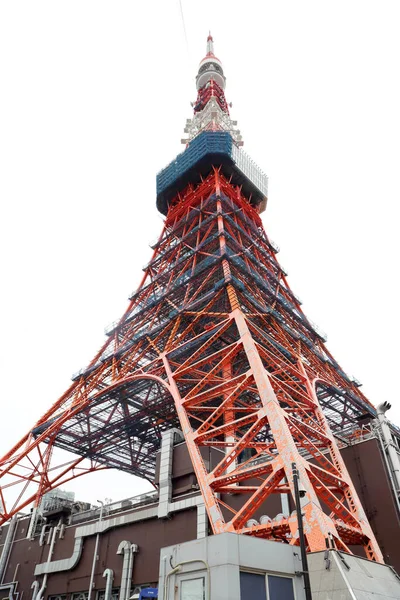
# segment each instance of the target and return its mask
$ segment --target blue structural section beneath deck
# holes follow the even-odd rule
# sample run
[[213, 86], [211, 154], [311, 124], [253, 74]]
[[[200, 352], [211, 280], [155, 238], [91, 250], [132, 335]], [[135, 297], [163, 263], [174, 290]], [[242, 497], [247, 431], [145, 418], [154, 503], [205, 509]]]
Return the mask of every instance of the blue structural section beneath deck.
[[173, 197], [190, 183], [197, 183], [211, 171], [212, 166], [221, 167], [222, 173], [229, 178], [233, 184], [241, 186], [243, 193], [254, 206], [266, 201], [268, 180], [266, 176], [248, 156], [234, 144], [230, 132], [219, 132], [205, 131], [194, 138], [186, 149], [173, 160], [168, 166], [157, 174], [157, 208], [162, 214], [167, 215], [169, 204]]

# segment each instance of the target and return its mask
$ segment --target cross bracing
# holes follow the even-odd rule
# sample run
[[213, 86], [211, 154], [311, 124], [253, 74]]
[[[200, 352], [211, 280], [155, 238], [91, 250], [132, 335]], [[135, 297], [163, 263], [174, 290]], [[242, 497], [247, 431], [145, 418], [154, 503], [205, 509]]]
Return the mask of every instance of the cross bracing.
[[[305, 492], [304, 510], [308, 550], [324, 550], [328, 538], [339, 548], [349, 552], [349, 543], [363, 546], [369, 559], [382, 560], [382, 556], [337, 446], [346, 443], [358, 428], [359, 420], [376, 416], [375, 409], [328, 351], [322, 334], [304, 313], [301, 304], [289, 286], [286, 273], [276, 257], [277, 249], [267, 236], [259, 214], [267, 205], [253, 168], [245, 176], [231, 156], [218, 163], [220, 152], [202, 155], [199, 172], [190, 152], [181, 154], [179, 170], [171, 167], [162, 202], [165, 224], [139, 288], [131, 296], [125, 314], [107, 330], [107, 339], [89, 365], [74, 375], [72, 385], [24, 437], [2, 458], [0, 477], [0, 524], [33, 501], [37, 507], [44, 493], [76, 477], [103, 468], [113, 467], [154, 481], [156, 457], [163, 431], [176, 427], [181, 428], [214, 533], [232, 531], [298, 544], [298, 524], [294, 514], [255, 526], [252, 517], [271, 494], [293, 493], [292, 463], [296, 463]], [[209, 446], [220, 450], [218, 463], [206, 466], [201, 451]], [[72, 452], [70, 463], [56, 464], [54, 448]], [[230, 501], [239, 494], [244, 498], [240, 508]], [[219, 145], [215, 131], [200, 133], [213, 136], [212, 145]], [[8, 497], [9, 490], [18, 490], [11, 502]]]

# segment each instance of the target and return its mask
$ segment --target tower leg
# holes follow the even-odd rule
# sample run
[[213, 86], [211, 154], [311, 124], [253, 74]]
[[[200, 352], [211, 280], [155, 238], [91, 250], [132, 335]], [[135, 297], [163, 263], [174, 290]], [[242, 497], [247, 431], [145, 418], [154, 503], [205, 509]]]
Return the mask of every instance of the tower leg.
[[[348, 544], [360, 543], [365, 547], [368, 558], [382, 562], [382, 555], [367, 521], [333, 437], [302, 363], [292, 366], [292, 380], [275, 380], [264, 366], [259, 344], [255, 341], [246, 318], [239, 308], [233, 308], [228, 321], [215, 328], [214, 341], [219, 337], [225, 342], [225, 349], [207, 356], [208, 342], [196, 350], [183, 366], [171, 365], [167, 353], [163, 358], [168, 380], [175, 402], [182, 429], [214, 532], [232, 531], [267, 537], [279, 537], [294, 544], [298, 543], [298, 521], [293, 515], [280, 521], [257, 525], [247, 523], [270, 494], [289, 490], [294, 495], [292, 464], [296, 462], [303, 491], [302, 509], [304, 513], [305, 535], [309, 551], [325, 550], [328, 539], [336, 540], [337, 546], [348, 551]], [[200, 446], [213, 446], [226, 449], [218, 464], [207, 470], [201, 456]], [[250, 495], [240, 510], [235, 510], [220, 499], [222, 494], [242, 493]], [[239, 457], [245, 449], [251, 450], [255, 458], [239, 463]], [[277, 381], [286, 389], [285, 398], [276, 385]], [[256, 486], [247, 483], [256, 477], [262, 482]], [[323, 511], [321, 501], [331, 509], [330, 515]], [[229, 363], [230, 379], [226, 378]], [[237, 332], [236, 340], [233, 339], [233, 330]], [[181, 395], [180, 388], [185, 389], [185, 395]], [[188, 381], [193, 384], [188, 392]], [[297, 399], [301, 392], [302, 403]]]

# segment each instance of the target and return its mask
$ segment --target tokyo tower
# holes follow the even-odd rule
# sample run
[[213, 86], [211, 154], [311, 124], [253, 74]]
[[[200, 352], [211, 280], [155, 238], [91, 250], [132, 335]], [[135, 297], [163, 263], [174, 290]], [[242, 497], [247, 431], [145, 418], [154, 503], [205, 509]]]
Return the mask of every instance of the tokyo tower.
[[[360, 391], [357, 382], [348, 377], [324, 345], [324, 337], [303, 312], [299, 301], [289, 286], [285, 272], [276, 258], [277, 250], [264, 229], [260, 216], [267, 206], [267, 177], [242, 150], [242, 139], [225, 98], [225, 78], [221, 62], [214, 54], [212, 35], [208, 35], [206, 56], [200, 63], [196, 80], [197, 98], [193, 105], [193, 118], [186, 121], [186, 148], [157, 177], [157, 209], [166, 217], [163, 228], [139, 288], [132, 295], [124, 315], [107, 331], [107, 340], [88, 366], [75, 375], [69, 389], [0, 461], [0, 525], [33, 502], [34, 517], [44, 493], [75, 478], [99, 469], [114, 468], [154, 481], [156, 456], [163, 432], [174, 427], [182, 430], [213, 533], [236, 532], [297, 545], [300, 541], [296, 513], [258, 522], [253, 516], [271, 494], [294, 493], [292, 464], [297, 466], [303, 493], [304, 530], [308, 551], [324, 550], [329, 544], [350, 553], [349, 546], [362, 546], [368, 559], [383, 562], [382, 555], [340, 453], [340, 439], [358, 430], [360, 418], [377, 416], [375, 408]], [[70, 460], [59, 464], [56, 448], [70, 451]], [[206, 449], [216, 449], [217, 462], [206, 461]]]

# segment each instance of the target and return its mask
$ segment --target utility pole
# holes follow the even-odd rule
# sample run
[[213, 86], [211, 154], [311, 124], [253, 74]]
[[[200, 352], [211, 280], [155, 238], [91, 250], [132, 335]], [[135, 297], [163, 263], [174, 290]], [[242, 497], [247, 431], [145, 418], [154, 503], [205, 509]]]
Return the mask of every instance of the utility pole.
[[306, 493], [299, 490], [299, 474], [297, 468], [296, 463], [292, 463], [292, 468], [295, 497], [299, 536], [300, 546], [301, 552], [302, 570], [306, 600], [312, 600], [311, 588], [309, 574], [305, 540], [303, 525], [303, 514], [301, 508], [301, 495]]

